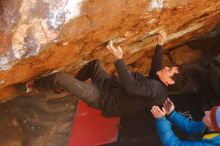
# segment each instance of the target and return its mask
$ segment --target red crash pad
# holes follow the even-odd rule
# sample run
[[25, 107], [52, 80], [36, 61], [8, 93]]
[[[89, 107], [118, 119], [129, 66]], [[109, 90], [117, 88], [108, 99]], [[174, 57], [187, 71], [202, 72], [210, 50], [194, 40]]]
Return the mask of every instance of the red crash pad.
[[95, 146], [114, 142], [117, 140], [118, 134], [118, 127], [120, 119], [121, 118], [106, 118], [101, 116], [101, 112], [88, 106], [84, 103], [81, 101], [79, 101], [77, 109], [72, 126], [71, 132], [68, 141], [67, 146]]

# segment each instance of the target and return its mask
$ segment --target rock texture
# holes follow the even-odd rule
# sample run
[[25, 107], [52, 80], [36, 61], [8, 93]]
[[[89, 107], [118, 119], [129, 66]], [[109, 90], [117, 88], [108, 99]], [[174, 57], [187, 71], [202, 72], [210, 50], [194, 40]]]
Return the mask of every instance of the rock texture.
[[197, 50], [193, 50], [186, 45], [182, 46], [181, 47], [176, 49], [170, 53], [172, 61], [176, 64], [179, 65], [186, 63], [191, 63], [195, 61], [196, 60], [200, 59], [202, 55], [201, 52], [202, 51]]
[[113, 58], [105, 47], [108, 41], [113, 39], [117, 44], [122, 46], [126, 62], [131, 65], [136, 64], [145, 56], [151, 57], [152, 49], [156, 43], [155, 38], [155, 34], [160, 30], [166, 31], [168, 35], [168, 41], [166, 48], [173, 47], [184, 43], [187, 39], [201, 35], [215, 28], [220, 22], [220, 1], [218, 0], [157, 0], [68, 0], [9, 0], [5, 1], [0, 1], [0, 100], [5, 101], [14, 97], [20, 93], [13, 84], [25, 82], [33, 78], [38, 77], [61, 70], [71, 71], [75, 71], [84, 64], [95, 58], [102, 60], [111, 73], [114, 69], [112, 64]]
[[66, 145], [71, 130], [73, 117], [76, 110], [77, 104], [77, 99], [64, 94], [58, 96], [51, 93], [41, 94], [37, 96], [27, 96], [16, 98], [6, 103], [0, 103], [0, 117], [1, 115], [0, 124], [0, 129], [2, 133], [0, 136], [0, 146], [62, 146]]

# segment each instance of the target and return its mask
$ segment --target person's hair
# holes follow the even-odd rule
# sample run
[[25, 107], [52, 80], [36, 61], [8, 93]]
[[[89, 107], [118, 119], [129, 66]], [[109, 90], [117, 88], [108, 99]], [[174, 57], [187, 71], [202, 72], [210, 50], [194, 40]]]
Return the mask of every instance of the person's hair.
[[185, 68], [179, 67], [178, 68], [179, 73], [176, 73], [170, 78], [173, 79], [175, 82], [176, 83], [168, 86], [168, 90], [173, 91], [177, 91], [182, 89], [186, 83], [188, 79], [187, 74], [186, 76], [186, 71], [183, 69]]

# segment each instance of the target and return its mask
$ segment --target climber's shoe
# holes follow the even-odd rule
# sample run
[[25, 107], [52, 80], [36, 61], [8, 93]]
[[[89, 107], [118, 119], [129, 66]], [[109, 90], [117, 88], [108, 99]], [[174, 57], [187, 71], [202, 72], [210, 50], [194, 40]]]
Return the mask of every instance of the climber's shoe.
[[26, 83], [26, 93], [28, 93], [32, 91], [33, 91], [34, 87], [34, 80], [32, 80]]

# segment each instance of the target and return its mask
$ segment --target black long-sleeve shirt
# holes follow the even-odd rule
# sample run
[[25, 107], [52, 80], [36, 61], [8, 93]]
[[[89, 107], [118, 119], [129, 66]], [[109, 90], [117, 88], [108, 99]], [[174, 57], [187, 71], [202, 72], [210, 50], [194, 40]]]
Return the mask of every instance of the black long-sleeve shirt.
[[126, 114], [133, 113], [146, 108], [146, 107], [150, 107], [155, 104], [161, 104], [167, 96], [166, 86], [161, 82], [156, 74], [157, 71], [161, 69], [162, 65], [162, 46], [157, 45], [156, 48], [155, 53], [152, 60], [150, 73], [148, 78], [138, 72], [130, 73], [126, 65], [122, 59], [117, 60], [114, 64], [119, 75], [119, 80], [114, 77], [106, 82], [103, 89], [103, 95], [100, 101], [100, 106], [103, 112], [103, 115], [108, 116], [118, 116]]
[[155, 49], [155, 52], [153, 58], [152, 56], [151, 68], [149, 73], [149, 77], [153, 79], [160, 80], [156, 73], [158, 73], [156, 72], [162, 69], [162, 47], [161, 45], [157, 45]]

